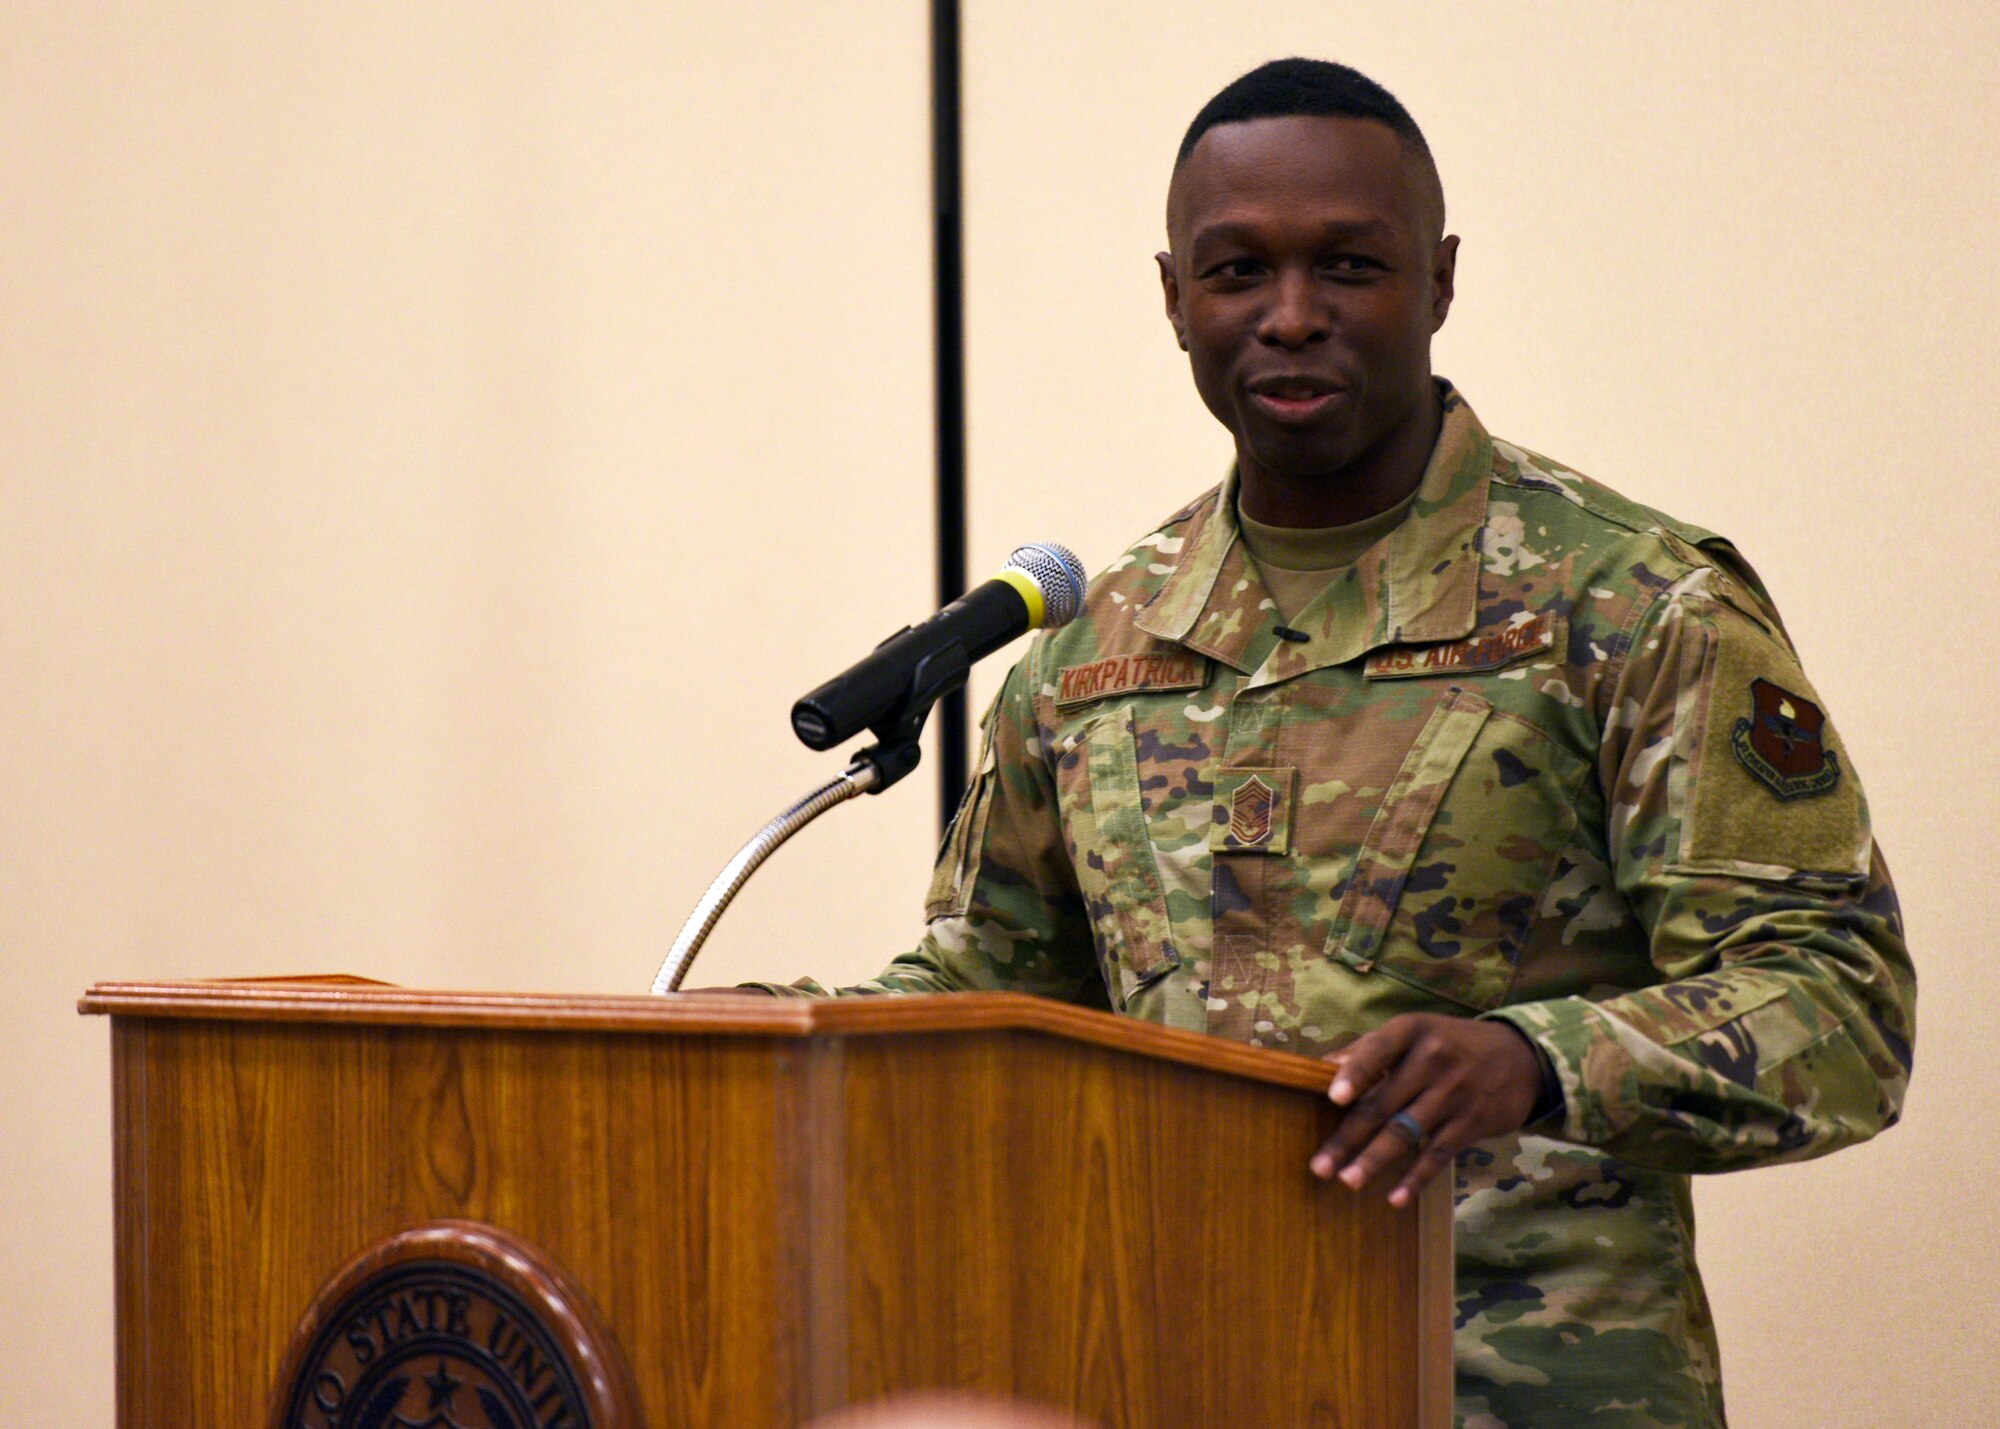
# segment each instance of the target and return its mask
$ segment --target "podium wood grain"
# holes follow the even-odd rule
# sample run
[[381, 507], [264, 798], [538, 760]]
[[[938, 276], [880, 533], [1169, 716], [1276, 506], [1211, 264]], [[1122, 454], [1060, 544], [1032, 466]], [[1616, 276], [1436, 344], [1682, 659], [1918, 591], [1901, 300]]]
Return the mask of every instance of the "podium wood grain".
[[127, 1429], [262, 1424], [285, 1343], [316, 1291], [357, 1250], [413, 1224], [446, 1216], [490, 1222], [539, 1245], [585, 1289], [625, 1354], [651, 1426], [793, 1426], [815, 1412], [898, 1388], [951, 1385], [1049, 1400], [1115, 1426], [1441, 1426], [1449, 1423], [1450, 1188], [1435, 1187], [1410, 1214], [1314, 1181], [1304, 1162], [1331, 1122], [1320, 1064], [999, 994], [812, 1004], [739, 999], [568, 998], [427, 993], [333, 981], [98, 986], [82, 1006], [114, 1017], [120, 1423]]

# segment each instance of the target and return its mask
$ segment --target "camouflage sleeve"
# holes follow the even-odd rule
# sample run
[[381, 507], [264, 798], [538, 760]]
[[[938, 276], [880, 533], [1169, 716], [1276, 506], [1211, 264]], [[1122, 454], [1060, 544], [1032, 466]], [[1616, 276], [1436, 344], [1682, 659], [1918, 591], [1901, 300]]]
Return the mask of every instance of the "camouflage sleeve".
[[1772, 611], [1723, 573], [1702, 567], [1658, 596], [1635, 623], [1625, 663], [1602, 706], [1600, 778], [1608, 800], [1608, 845], [1619, 891], [1648, 933], [1655, 984], [1630, 991], [1529, 1003], [1497, 1011], [1550, 1054], [1566, 1103], [1560, 1135], [1658, 1170], [1704, 1173], [1814, 1156], [1867, 1138], [1896, 1120], [1912, 1064], [1915, 978], [1890, 877], [1870, 834], [1866, 804], [1846, 757]]
[[1035, 647], [1013, 667], [982, 721], [983, 738], [978, 764], [940, 851], [926, 901], [926, 930], [920, 942], [872, 980], [833, 990], [808, 977], [786, 985], [748, 984], [784, 996], [834, 996], [988, 990], [1010, 991], [1084, 1001], [1101, 982], [1081, 895], [1065, 849], [1052, 776], [1041, 756], [1033, 696]]

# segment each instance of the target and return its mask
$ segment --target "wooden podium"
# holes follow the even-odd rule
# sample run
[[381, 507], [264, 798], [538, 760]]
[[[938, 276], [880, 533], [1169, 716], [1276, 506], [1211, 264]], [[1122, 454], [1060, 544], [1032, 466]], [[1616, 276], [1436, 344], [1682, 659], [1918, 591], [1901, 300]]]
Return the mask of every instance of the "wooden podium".
[[80, 1007], [113, 1017], [119, 1417], [121, 1429], [378, 1429], [391, 1425], [791, 1429], [818, 1412], [904, 1388], [956, 1387], [1042, 1400], [1119, 1429], [1257, 1429], [1261, 1426], [1446, 1429], [1451, 1419], [1451, 1186], [1434, 1182], [1410, 1213], [1310, 1177], [1306, 1160], [1332, 1126], [1323, 1064], [1015, 995], [807, 1000], [438, 994], [343, 978], [96, 986]]

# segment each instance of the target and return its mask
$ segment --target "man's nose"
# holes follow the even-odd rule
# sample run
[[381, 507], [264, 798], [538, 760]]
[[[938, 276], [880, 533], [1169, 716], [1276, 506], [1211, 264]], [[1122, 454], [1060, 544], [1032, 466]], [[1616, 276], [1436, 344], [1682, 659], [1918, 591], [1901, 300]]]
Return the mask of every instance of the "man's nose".
[[1310, 271], [1288, 268], [1278, 272], [1272, 292], [1272, 302], [1259, 327], [1258, 336], [1264, 342], [1289, 348], [1298, 348], [1326, 338], [1330, 331], [1331, 317]]

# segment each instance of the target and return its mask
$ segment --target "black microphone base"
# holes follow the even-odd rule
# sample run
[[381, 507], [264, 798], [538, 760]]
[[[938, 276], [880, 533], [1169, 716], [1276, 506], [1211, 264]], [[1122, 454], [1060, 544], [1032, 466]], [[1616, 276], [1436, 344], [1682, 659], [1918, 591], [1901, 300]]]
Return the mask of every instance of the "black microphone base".
[[878, 780], [866, 791], [871, 794], [879, 794], [915, 770], [921, 762], [921, 744], [914, 739], [891, 744], [879, 744], [867, 747], [857, 752], [855, 762], [869, 764], [878, 772]]

